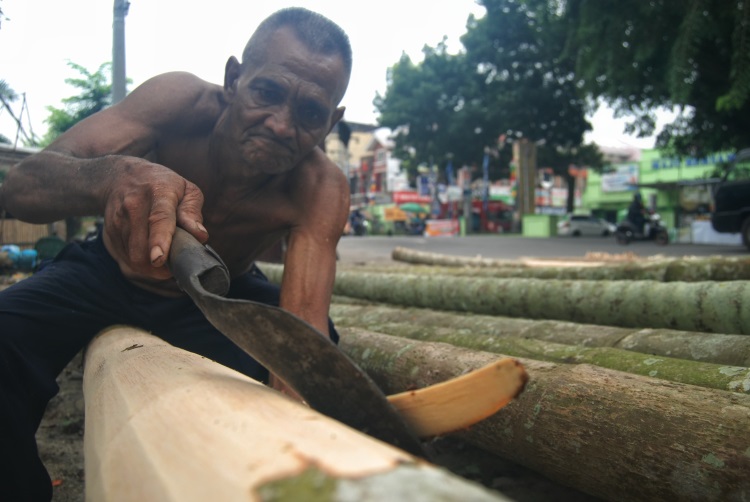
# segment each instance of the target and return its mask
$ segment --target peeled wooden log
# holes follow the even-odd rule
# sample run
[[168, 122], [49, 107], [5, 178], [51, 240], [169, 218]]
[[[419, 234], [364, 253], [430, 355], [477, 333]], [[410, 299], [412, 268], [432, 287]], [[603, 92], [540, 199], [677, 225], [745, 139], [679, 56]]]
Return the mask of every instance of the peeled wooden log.
[[410, 323], [418, 327], [438, 327], [455, 335], [466, 334], [491, 335], [495, 337], [513, 337], [589, 347], [612, 347], [641, 353], [731, 366], [750, 367], [750, 337], [742, 335], [715, 334], [665, 329], [635, 329], [561, 321], [533, 320], [390, 306], [363, 302], [355, 299], [355, 304], [349, 304], [350, 298], [336, 296], [329, 312], [332, 318], [338, 325], [367, 327], [375, 331], [384, 331], [378, 327], [390, 323]]
[[400, 247], [395, 247], [391, 254], [391, 258], [395, 261], [417, 264], [435, 265], [449, 267], [460, 267], [467, 266], [488, 268], [501, 267], [526, 267], [521, 260], [501, 259], [483, 258], [478, 255], [474, 257], [461, 256], [457, 256], [413, 250], [408, 248]]
[[513, 356], [560, 363], [591, 364], [605, 368], [708, 388], [750, 394], [750, 369], [746, 367], [727, 366], [666, 357], [660, 357], [608, 347], [587, 348], [544, 341], [507, 336], [500, 337], [439, 326], [423, 325], [407, 322], [367, 323], [354, 318], [347, 319], [334, 317], [339, 326], [357, 327], [414, 340], [449, 343], [455, 346]]
[[435, 276], [376, 274], [353, 272], [337, 272], [334, 290], [336, 294], [400, 305], [534, 319], [549, 319], [627, 327], [663, 328], [732, 334], [750, 334], [750, 281], [676, 283], [662, 283], [651, 281], [573, 281], [530, 279], [493, 279]]
[[[742, 500], [750, 490], [750, 396], [663, 381], [586, 365], [564, 365], [521, 359], [531, 378], [524, 393], [498, 413], [461, 434], [462, 438], [474, 445], [521, 464], [564, 484], [606, 500], [629, 501], [664, 501], [687, 500], [715, 501]], [[430, 343], [377, 334], [353, 328], [341, 328], [341, 347], [389, 393], [442, 380], [497, 357], [493, 354], [468, 350], [441, 343]]]
[[87, 500], [105, 501], [306, 500], [342, 500], [341, 493], [346, 493], [350, 500], [455, 500], [471, 498], [478, 500], [509, 500], [448, 473], [322, 415], [234, 371], [202, 357], [174, 347], [138, 329], [121, 327], [102, 332], [89, 346], [85, 359], [84, 386], [86, 421], [84, 441]]
[[670, 281], [719, 281], [750, 280], [750, 258], [744, 257], [739, 258], [719, 256], [704, 257], [662, 258], [655, 260], [638, 260], [622, 262], [591, 262], [581, 261], [572, 266], [544, 266], [544, 261], [519, 260], [497, 260], [455, 256], [426, 252], [397, 246], [392, 252], [392, 260], [408, 263], [444, 267], [482, 268], [473, 272], [469, 269], [458, 272], [463, 275], [481, 274], [497, 277], [515, 277], [600, 280], [647, 280]]

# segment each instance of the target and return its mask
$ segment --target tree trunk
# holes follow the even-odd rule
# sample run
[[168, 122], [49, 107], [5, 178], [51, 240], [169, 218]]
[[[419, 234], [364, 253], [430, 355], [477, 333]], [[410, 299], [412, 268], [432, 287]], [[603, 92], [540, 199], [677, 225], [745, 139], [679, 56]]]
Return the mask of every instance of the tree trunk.
[[605, 368], [708, 388], [750, 394], [750, 369], [743, 367], [725, 366], [666, 357], [660, 357], [608, 347], [587, 348], [537, 340], [526, 339], [510, 336], [494, 336], [483, 333], [411, 322], [368, 323], [356, 318], [346, 318], [334, 316], [333, 320], [340, 326], [360, 327], [386, 334], [422, 341], [443, 342], [465, 348], [559, 363], [591, 364]]
[[[687, 283], [683, 282], [665, 283], [650, 281], [607, 281], [475, 278], [429, 275], [383, 274], [347, 271], [340, 271], [336, 274], [334, 294], [398, 305], [532, 319], [550, 319], [612, 326], [679, 330], [733, 334], [750, 334], [750, 281], [706, 282]], [[263, 270], [272, 282], [280, 283], [283, 266], [263, 264]]]
[[469, 498], [484, 501], [508, 499], [441, 470], [326, 417], [238, 373], [202, 357], [174, 347], [142, 331], [123, 327], [107, 330], [91, 342], [86, 354], [84, 380], [86, 423], [84, 440], [87, 500], [108, 501], [303, 500], [342, 500], [341, 493], [347, 493], [349, 500], [460, 500]]
[[[467, 442], [526, 466], [559, 482], [607, 500], [626, 501], [666, 501], [685, 500], [718, 501], [743, 500], [750, 491], [750, 396], [668, 382], [585, 365], [562, 365], [521, 359], [531, 378], [525, 390], [513, 403], [461, 435]], [[343, 328], [341, 347], [389, 393], [433, 383], [496, 359], [497, 355], [457, 348], [446, 344], [421, 342]]]
[[334, 290], [336, 294], [400, 305], [534, 319], [551, 319], [625, 327], [661, 328], [732, 334], [750, 334], [750, 281], [676, 283], [662, 283], [651, 281], [573, 281], [530, 279], [493, 279], [435, 276], [377, 274], [357, 272], [337, 272]]
[[418, 327], [439, 327], [457, 335], [471, 334], [498, 337], [514, 337], [588, 347], [612, 347], [641, 353], [731, 366], [750, 367], [750, 337], [743, 335], [712, 334], [664, 329], [638, 329], [574, 323], [563, 321], [540, 321], [496, 316], [470, 315], [424, 309], [397, 307], [368, 303], [354, 299], [355, 304], [349, 304], [349, 298], [335, 297], [330, 310], [331, 317], [338, 325], [367, 327], [376, 331], [384, 331], [378, 327], [390, 323], [411, 323]]
[[[696, 282], [701, 281], [721, 281], [750, 280], [750, 258], [744, 257], [738, 258], [720, 257], [673, 258], [605, 263], [600, 261], [580, 261], [571, 263], [571, 266], [548, 266], [527, 260], [495, 260], [479, 258], [452, 256], [415, 250], [396, 246], [392, 253], [392, 260], [421, 265], [424, 267], [409, 267], [398, 272], [409, 273], [448, 274], [502, 277], [515, 277], [557, 279], [614, 280], [654, 280], [667, 282], [676, 281]], [[425, 265], [450, 269], [426, 268]]]
[[365, 270], [359, 268], [353, 271], [361, 271], [371, 273], [429, 275], [493, 278], [503, 279], [512, 278], [558, 279], [573, 280], [653, 280], [663, 282], [663, 267], [655, 264], [651, 267], [633, 267], [626, 265], [617, 265], [607, 266], [600, 263], [583, 264], [547, 265], [527, 265], [522, 262], [511, 266], [480, 267], [476, 266], [452, 266], [435, 264], [410, 265], [401, 263], [396, 266], [386, 264], [376, 265], [368, 265]]

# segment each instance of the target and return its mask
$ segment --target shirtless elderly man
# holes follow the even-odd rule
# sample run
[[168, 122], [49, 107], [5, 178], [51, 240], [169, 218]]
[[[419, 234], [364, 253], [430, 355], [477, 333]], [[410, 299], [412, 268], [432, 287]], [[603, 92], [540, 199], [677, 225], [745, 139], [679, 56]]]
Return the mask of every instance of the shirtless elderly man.
[[[214, 329], [186, 295], [180, 293], [165, 263], [176, 224], [216, 250], [230, 269], [233, 282], [228, 296], [278, 305], [338, 339], [327, 315], [335, 276], [335, 249], [349, 213], [348, 180], [318, 147], [345, 111], [339, 104], [347, 88], [351, 67], [351, 49], [346, 34], [327, 18], [296, 7], [277, 12], [261, 23], [244, 50], [241, 64], [234, 56], [227, 60], [223, 88], [186, 73], [167, 73], [145, 82], [120, 103], [79, 123], [45, 150], [24, 160], [10, 172], [0, 190], [0, 206], [22, 220], [39, 223], [55, 221], [70, 216], [105, 215], [104, 232], [97, 241], [68, 245], [51, 265], [0, 294], [0, 489], [3, 500], [50, 500], [50, 479], [38, 457], [34, 435], [49, 399], [57, 392], [56, 376], [99, 330], [116, 323], [140, 326], [177, 346], [196, 352], [258, 379], [268, 380], [268, 372]], [[281, 289], [271, 285], [253, 265], [255, 258], [285, 235], [289, 240]], [[271, 384], [278, 389], [293, 392], [271, 375]]]

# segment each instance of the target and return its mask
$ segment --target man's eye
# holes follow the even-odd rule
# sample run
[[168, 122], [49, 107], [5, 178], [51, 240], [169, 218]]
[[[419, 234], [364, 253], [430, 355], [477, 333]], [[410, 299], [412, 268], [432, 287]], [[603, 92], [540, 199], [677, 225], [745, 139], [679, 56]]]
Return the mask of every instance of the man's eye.
[[273, 104], [278, 103], [281, 99], [281, 93], [277, 90], [269, 88], [263, 87], [255, 87], [251, 89], [254, 98], [258, 103], [265, 104]]
[[326, 112], [318, 106], [303, 106], [299, 112], [302, 125], [307, 128], [317, 128], [325, 125], [327, 118]]

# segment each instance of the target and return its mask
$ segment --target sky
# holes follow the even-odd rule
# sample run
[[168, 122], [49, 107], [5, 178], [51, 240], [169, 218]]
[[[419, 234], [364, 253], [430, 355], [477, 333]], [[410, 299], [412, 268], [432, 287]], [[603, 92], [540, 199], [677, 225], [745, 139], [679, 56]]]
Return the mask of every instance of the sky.
[[[339, 24], [349, 35], [353, 49], [354, 65], [349, 88], [341, 104], [347, 107], [345, 118], [351, 121], [375, 124], [377, 117], [372, 102], [378, 92], [385, 93], [387, 68], [396, 63], [405, 51], [415, 62], [420, 60], [424, 45], [435, 46], [446, 35], [449, 51], [461, 50], [460, 37], [464, 32], [469, 15], [484, 16], [484, 9], [471, 0], [452, 0], [445, 2], [430, 0], [381, 0], [369, 3], [337, 0], [259, 1], [225, 0], [132, 0], [125, 22], [126, 40], [126, 72], [133, 88], [154, 75], [173, 70], [187, 71], [211, 82], [221, 84], [226, 60], [233, 55], [239, 59], [245, 43], [259, 22], [274, 11], [287, 6], [302, 6], [321, 13]], [[29, 121], [34, 132], [41, 137], [46, 131], [47, 106], [61, 107], [63, 98], [78, 94], [77, 90], [65, 83], [65, 79], [79, 76], [66, 63], [71, 61], [94, 71], [103, 63], [112, 60], [112, 40], [113, 0], [0, 0], [5, 17], [0, 28], [0, 78], [19, 94], [25, 94], [27, 106], [22, 118], [27, 130]], [[614, 119], [610, 110], [602, 107], [591, 119], [595, 129], [585, 139], [605, 146], [651, 148], [654, 138], [635, 138], [623, 134], [623, 121]], [[0, 133], [13, 140], [18, 128], [5, 110], [0, 112]], [[21, 114], [21, 99], [13, 104], [16, 115]]]

